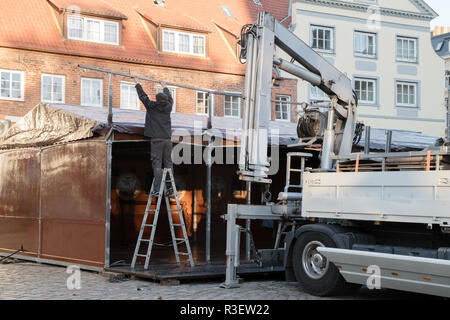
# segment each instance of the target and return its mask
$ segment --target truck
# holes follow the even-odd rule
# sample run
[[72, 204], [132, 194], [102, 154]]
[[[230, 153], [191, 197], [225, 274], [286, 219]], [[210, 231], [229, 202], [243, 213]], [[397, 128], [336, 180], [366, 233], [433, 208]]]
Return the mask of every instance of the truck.
[[[370, 152], [367, 138], [365, 151], [352, 153], [355, 137], [363, 135], [357, 120], [358, 99], [350, 79], [269, 14], [262, 12], [255, 23], [243, 27], [240, 41], [242, 62], [246, 64], [243, 125], [238, 175], [250, 192], [252, 183], [265, 185], [262, 204], [228, 204], [227, 215], [226, 279], [222, 286], [228, 288], [239, 287], [237, 268], [240, 264], [240, 244], [242, 235], [246, 233], [247, 245], [251, 239], [250, 220], [271, 220], [278, 224], [275, 243], [272, 248], [257, 250], [258, 262], [261, 266], [284, 271], [288, 281], [297, 281], [305, 292], [318, 296], [328, 296], [350, 292], [364, 285], [371, 289], [389, 288], [450, 298], [450, 155], [446, 142], [439, 147], [421, 151], [391, 152], [389, 147], [383, 152]], [[272, 103], [271, 92], [274, 70], [287, 72], [318, 87], [331, 98], [325, 105], [302, 104], [303, 112], [299, 124], [299, 152], [289, 152], [287, 156], [285, 189], [279, 194], [277, 202], [272, 202], [269, 187], [272, 181], [268, 175], [270, 160], [268, 153], [268, 126]], [[306, 151], [312, 142], [321, 144], [318, 166], [311, 160], [318, 155]], [[276, 50], [289, 60], [275, 57]], [[248, 221], [244, 228], [237, 220]]]

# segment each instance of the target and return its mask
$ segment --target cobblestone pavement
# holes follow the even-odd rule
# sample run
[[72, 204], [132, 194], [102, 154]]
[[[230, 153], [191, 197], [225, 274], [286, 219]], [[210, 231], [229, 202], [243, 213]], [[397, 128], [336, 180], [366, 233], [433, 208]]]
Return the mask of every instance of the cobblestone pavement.
[[[225, 289], [219, 288], [219, 282], [198, 282], [169, 286], [149, 281], [136, 279], [124, 279], [124, 277], [113, 274], [81, 271], [81, 289], [68, 290], [67, 285], [67, 280], [70, 274], [66, 273], [66, 268], [26, 262], [0, 264], [0, 299], [50, 299], [54, 300], [117, 299], [171, 300], [314, 300], [319, 298], [308, 295], [301, 291], [296, 283], [289, 283], [279, 279], [259, 280], [251, 280], [243, 283], [239, 289]], [[400, 293], [392, 291], [370, 292], [364, 289], [355, 296], [349, 297], [340, 297], [340, 299], [406, 299], [411, 298], [411, 294]]]

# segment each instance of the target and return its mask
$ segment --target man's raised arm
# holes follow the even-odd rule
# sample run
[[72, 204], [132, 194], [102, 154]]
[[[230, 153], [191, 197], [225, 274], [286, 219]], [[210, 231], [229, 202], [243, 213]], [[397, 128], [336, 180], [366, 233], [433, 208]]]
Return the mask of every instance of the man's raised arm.
[[144, 105], [147, 110], [152, 107], [152, 103], [153, 103], [143, 89], [140, 83], [135, 79], [136, 85], [135, 87], [137, 91], [139, 99]]

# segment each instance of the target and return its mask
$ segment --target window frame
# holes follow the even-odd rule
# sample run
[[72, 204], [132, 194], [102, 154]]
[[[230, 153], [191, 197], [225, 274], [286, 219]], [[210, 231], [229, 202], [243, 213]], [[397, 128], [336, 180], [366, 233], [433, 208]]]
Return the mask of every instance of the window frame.
[[[287, 113], [286, 111], [288, 118], [286, 119], [277, 119], [277, 112], [276, 108], [279, 103], [281, 107], [283, 103], [281, 102], [275, 102], [275, 110], [274, 108], [275, 116], [275, 121], [286, 122], [291, 122], [291, 117], [292, 119], [291, 112], [292, 112], [291, 107], [292, 105], [289, 103], [284, 104], [287, 106]], [[289, 99], [285, 102], [291, 102], [292, 100], [292, 96], [287, 94], [276, 94], [275, 96], [275, 100], [280, 100], [280, 98], [287, 98]], [[283, 111], [281, 111], [281, 114], [283, 114]]]
[[[24, 98], [25, 84], [25, 80], [24, 73], [23, 71], [15, 70], [4, 69], [0, 69], [0, 100], [19, 101], [24, 101], [25, 97]], [[11, 84], [9, 89], [10, 93], [9, 91], [11, 97], [3, 97], [1, 94], [1, 73], [3, 72], [9, 72], [10, 74], [10, 80], [8, 81], [12, 82], [12, 78], [12, 73], [16, 73], [20, 74], [21, 80], [20, 79], [21, 87], [20, 89], [21, 93], [21, 97], [19, 98], [13, 98], [12, 95], [12, 83]]]
[[[42, 74], [41, 75], [41, 100], [42, 102], [51, 103], [56, 103], [65, 104], [65, 75], [48, 74], [44, 73]], [[52, 81], [52, 88], [53, 86], [53, 78], [61, 78], [62, 80], [62, 90], [61, 94], [62, 96], [62, 101], [57, 101], [53, 100], [53, 91], [51, 91], [52, 100], [44, 100], [43, 96], [44, 94], [44, 77], [51, 77]]]
[[[395, 83], [395, 104], [397, 107], [418, 108], [419, 108], [419, 82], [410, 81], [404, 80], [396, 80]], [[402, 91], [404, 85], [413, 86], [414, 86], [415, 92], [414, 90], [415, 95], [414, 96], [415, 102], [414, 104], [404, 103], [399, 103], [398, 98], [398, 84], [402, 85]], [[403, 91], [402, 93], [402, 98], [403, 96]]]
[[[96, 107], [104, 107], [103, 95], [104, 95], [103, 79], [99, 78], [95, 78], [83, 77], [81, 78], [80, 89], [81, 93], [80, 102], [81, 106]], [[83, 80], [98, 81], [102, 82], [101, 83], [100, 105], [88, 104], [84, 104], [83, 101]]]
[[[167, 53], [172, 53], [186, 55], [201, 57], [206, 57], [206, 35], [191, 33], [178, 31], [170, 29], [161, 29], [161, 51]], [[174, 50], [166, 49], [164, 46], [165, 33], [174, 33]], [[189, 36], [189, 52], [181, 51], [180, 48], [180, 35], [185, 36]], [[201, 54], [195, 53], [194, 38], [197, 37], [203, 39], [203, 53]]]
[[[413, 63], [418, 63], [419, 59], [419, 39], [417, 38], [397, 35], [396, 38], [396, 47], [395, 45], [396, 51], [396, 61], [398, 62]], [[400, 39], [402, 42], [402, 55], [403, 53], [403, 45], [404, 41], [413, 41], [414, 43], [414, 59], [405, 58], [403, 57], [399, 57], [399, 45], [398, 43]], [[409, 53], [409, 49], [408, 47], [408, 51]]]
[[[141, 110], [140, 101], [137, 92], [135, 88], [135, 84], [131, 82], [124, 81], [120, 81], [120, 109], [127, 110]], [[134, 89], [136, 93], [136, 108], [125, 106], [122, 105], [122, 87], [125, 86], [130, 87]], [[128, 94], [128, 99], [129, 97], [129, 92]]]
[[[312, 49], [319, 52], [328, 53], [334, 53], [335, 51], [335, 29], [334, 27], [321, 25], [311, 24], [310, 27], [310, 45]], [[313, 45], [314, 39], [313, 33], [314, 29], [318, 29], [327, 30], [331, 31], [330, 40], [330, 49], [313, 48], [315, 47]]]
[[[74, 15], [69, 15], [67, 18], [67, 39], [72, 40], [83, 41], [110, 45], [114, 45], [118, 46], [120, 43], [120, 23], [116, 21], [107, 20], [103, 19], [97, 19], [89, 17], [80, 16]], [[88, 29], [87, 27], [88, 21], [96, 22], [100, 22], [100, 34], [101, 40], [97, 41], [98, 40], [91, 40], [87, 38], [88, 33]], [[82, 26], [82, 38], [70, 36], [69, 19], [73, 18], [82, 20], [81, 28]], [[105, 24], [114, 24], [117, 28], [117, 38], [115, 42], [105, 41]]]
[[[209, 115], [210, 109], [211, 109], [209, 96], [210, 94], [206, 92], [200, 91], [196, 91], [195, 99], [195, 114], [198, 115], [205, 116]], [[202, 100], [208, 104], [202, 108], [204, 108], [208, 111], [206, 112], [198, 112], [198, 106], [199, 94], [203, 95], [203, 96]]]
[[[379, 88], [378, 79], [376, 78], [357, 76], [355, 76], [353, 81], [355, 92], [356, 93], [357, 93], [356, 86], [356, 82], [359, 81], [363, 81], [367, 83], [368, 84], [369, 82], [373, 83], [373, 89], [374, 87], [373, 94], [373, 101], [367, 100], [361, 100], [359, 96], [358, 99], [358, 105], [374, 106], [378, 105], [378, 86]], [[369, 92], [368, 89], [368, 85], [367, 88], [367, 97]]]
[[[354, 55], [358, 57], [377, 59], [378, 53], [378, 38], [377, 33], [355, 30], [354, 33]], [[374, 38], [374, 53], [372, 54], [366, 54], [359, 52], [356, 51], [357, 48], [356, 43], [356, 35], [371, 36]]]
[[[226, 95], [224, 97], [224, 117], [231, 118], [241, 118], [242, 101], [240, 97], [236, 96]], [[226, 115], [226, 108], [227, 102], [226, 100], [228, 97], [232, 99], [231, 102], [231, 115]], [[233, 99], [238, 99], [238, 114], [237, 116], [233, 115]], [[225, 93], [235, 94], [239, 94], [241, 93], [235, 92], [225, 91]]]

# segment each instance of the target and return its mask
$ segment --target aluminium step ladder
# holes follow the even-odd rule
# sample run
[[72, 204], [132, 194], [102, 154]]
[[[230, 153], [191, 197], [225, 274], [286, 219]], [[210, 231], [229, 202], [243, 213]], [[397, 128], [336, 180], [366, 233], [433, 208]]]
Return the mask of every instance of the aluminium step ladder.
[[[188, 238], [182, 210], [179, 201], [178, 197], [172, 169], [164, 168], [159, 193], [157, 200], [155, 209], [151, 209], [152, 202], [154, 197], [154, 181], [153, 181], [144, 216], [142, 222], [132, 261], [131, 268], [134, 269], [138, 258], [145, 258], [145, 262], [144, 269], [147, 270], [149, 265], [159, 215], [161, 207], [162, 198], [164, 197], [165, 199], [174, 251], [177, 263], [179, 265], [188, 261], [193, 268], [194, 266], [193, 257]], [[172, 214], [174, 212], [178, 212], [180, 223], [174, 225]], [[150, 228], [151, 232], [150, 239], [142, 239], [146, 228]], [[141, 243], [147, 243], [147, 251], [144, 255], [140, 253]], [[183, 236], [182, 238], [177, 238], [175, 228], [181, 228]], [[170, 199], [174, 199], [176, 203], [177, 209], [171, 209], [170, 203]], [[186, 252], [180, 252], [178, 246], [184, 242], [186, 248]], [[152, 222], [148, 222], [149, 218], [149, 213], [154, 213], [154, 217]], [[181, 256], [187, 257], [188, 260], [182, 261]], [[171, 183], [168, 188], [167, 183]]]

